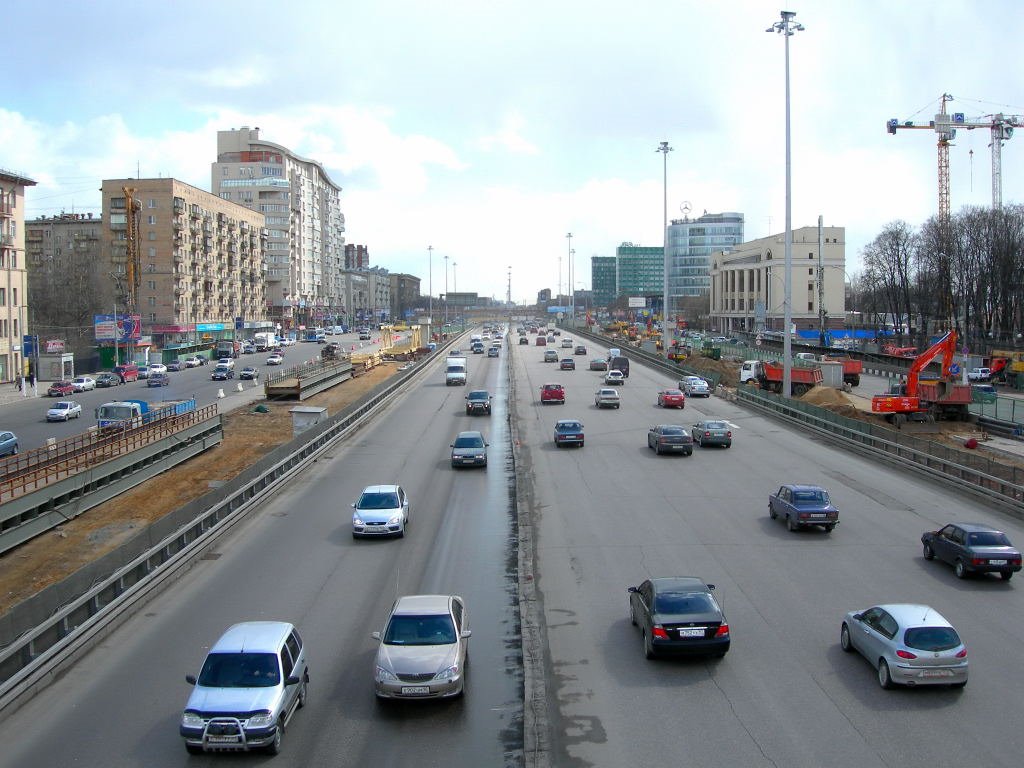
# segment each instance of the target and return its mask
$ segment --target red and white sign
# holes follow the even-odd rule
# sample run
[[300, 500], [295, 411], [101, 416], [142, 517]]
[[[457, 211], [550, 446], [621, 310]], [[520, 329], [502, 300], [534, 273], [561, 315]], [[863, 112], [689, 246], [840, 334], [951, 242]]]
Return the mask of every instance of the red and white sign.
[[45, 341], [45, 350], [47, 354], [56, 353], [63, 353], [65, 349], [65, 340], [54, 339]]

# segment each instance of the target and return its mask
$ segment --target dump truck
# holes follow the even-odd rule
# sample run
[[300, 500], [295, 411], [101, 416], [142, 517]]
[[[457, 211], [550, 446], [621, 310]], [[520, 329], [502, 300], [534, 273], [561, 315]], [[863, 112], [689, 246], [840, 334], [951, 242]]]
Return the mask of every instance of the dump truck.
[[164, 419], [191, 412], [196, 410], [196, 401], [194, 397], [188, 399], [157, 402], [149, 402], [141, 400], [133, 400], [117, 401], [105, 403], [96, 408], [94, 414], [97, 420], [97, 425], [100, 430], [123, 430], [145, 425]]
[[[749, 360], [742, 363], [740, 374], [740, 384], [758, 384], [762, 389], [781, 394], [784, 375], [784, 368], [782, 364], [758, 360]], [[791, 371], [791, 381], [792, 395], [799, 397], [815, 386], [820, 385], [824, 379], [820, 367], [810, 367], [792, 366]]]

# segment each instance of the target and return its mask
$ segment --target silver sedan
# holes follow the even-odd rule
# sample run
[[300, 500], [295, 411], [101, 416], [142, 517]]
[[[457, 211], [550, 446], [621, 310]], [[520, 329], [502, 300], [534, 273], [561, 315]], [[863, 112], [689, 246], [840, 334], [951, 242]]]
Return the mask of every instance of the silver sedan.
[[928, 606], [916, 604], [886, 604], [848, 613], [841, 624], [840, 643], [845, 652], [857, 651], [876, 668], [879, 685], [886, 690], [898, 684], [909, 686], [937, 685], [965, 686], [968, 679], [967, 649], [957, 632], [945, 618]]

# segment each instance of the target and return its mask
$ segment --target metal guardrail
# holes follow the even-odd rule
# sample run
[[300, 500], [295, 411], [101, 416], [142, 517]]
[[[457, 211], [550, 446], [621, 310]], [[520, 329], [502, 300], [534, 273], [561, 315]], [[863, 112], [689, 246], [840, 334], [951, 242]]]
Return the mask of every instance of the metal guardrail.
[[1005, 507], [1019, 516], [1024, 517], [1024, 470], [967, 451], [963, 451], [855, 419], [851, 419], [813, 405], [757, 389], [741, 387], [737, 391], [737, 399], [745, 404], [814, 432], [821, 436], [875, 458], [897, 463], [954, 485]]
[[[253, 475], [231, 481], [219, 490], [220, 500], [197, 517], [182, 525], [109, 575], [100, 579], [84, 593], [61, 606], [43, 622], [21, 632], [0, 651], [0, 712], [26, 695], [43, 687], [60, 672], [128, 617], [136, 606], [184, 572], [195, 557], [201, 554], [248, 514], [267, 495], [295, 476], [294, 469], [321, 454], [388, 405], [391, 398], [409, 382], [425, 374], [427, 364], [421, 364], [343, 412], [310, 430], [281, 449], [287, 452]], [[437, 358], [455, 339], [434, 351]]]

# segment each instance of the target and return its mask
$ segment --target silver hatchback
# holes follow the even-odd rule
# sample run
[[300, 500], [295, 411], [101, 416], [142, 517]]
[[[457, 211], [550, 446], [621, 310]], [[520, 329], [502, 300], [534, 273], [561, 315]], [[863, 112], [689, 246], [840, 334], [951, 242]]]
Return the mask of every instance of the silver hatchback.
[[453, 595], [413, 595], [399, 598], [394, 604], [383, 632], [373, 632], [372, 637], [380, 641], [376, 656], [374, 678], [376, 696], [381, 699], [418, 699], [459, 697], [464, 693], [465, 669], [468, 658], [468, 642], [472, 632], [467, 627], [467, 616], [463, 598]]
[[400, 485], [373, 485], [364, 488], [357, 502], [353, 504], [352, 529], [353, 538], [377, 536], [388, 536], [403, 537], [410, 518], [410, 504], [407, 494]]
[[194, 686], [180, 722], [179, 732], [190, 755], [209, 751], [243, 751], [261, 749], [275, 755], [280, 751], [285, 728], [297, 709], [305, 705], [309, 678], [304, 646], [295, 627], [287, 622], [257, 621], [232, 625], [210, 649], [198, 676], [187, 675], [185, 680]]
[[968, 679], [967, 649], [955, 629], [944, 617], [928, 606], [915, 604], [886, 604], [848, 613], [841, 624], [840, 643], [845, 652], [857, 651], [876, 668], [879, 685], [887, 689], [899, 684], [910, 686], [939, 684], [964, 687]]

